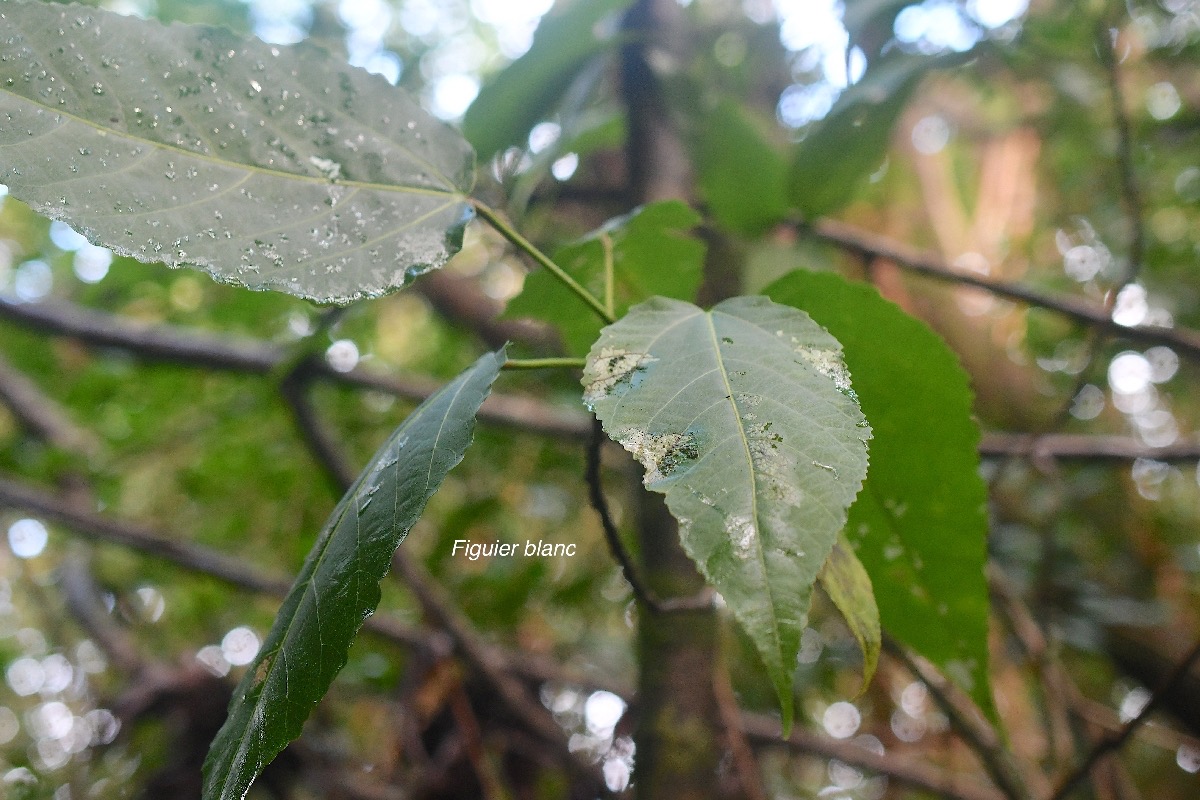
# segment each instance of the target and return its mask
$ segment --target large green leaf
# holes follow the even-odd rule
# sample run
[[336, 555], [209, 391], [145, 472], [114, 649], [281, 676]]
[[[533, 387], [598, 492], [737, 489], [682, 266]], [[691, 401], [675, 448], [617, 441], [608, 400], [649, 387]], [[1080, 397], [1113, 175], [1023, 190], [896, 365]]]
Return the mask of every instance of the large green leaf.
[[862, 187], [863, 180], [880, 167], [887, 152], [895, 123], [913, 91], [927, 70], [939, 63], [936, 58], [896, 52], [873, 63], [859, 82], [851, 86], [839, 97], [830, 113], [813, 127], [797, 147], [788, 181], [791, 200], [806, 217], [813, 218], [833, 212], [845, 205]]
[[[750, 236], [758, 235], [785, 218], [789, 210], [786, 189], [786, 162], [782, 154], [772, 147], [764, 129], [743, 106], [725, 98], [706, 114], [695, 145], [699, 187], [712, 214], [722, 225]], [[753, 191], [747, 191], [747, 180], [753, 181]]]
[[345, 663], [347, 652], [357, 631], [379, 602], [379, 582], [388, 570], [393, 553], [417, 521], [425, 505], [451, 468], [460, 462], [472, 437], [475, 416], [505, 360], [504, 350], [485, 356], [414, 410], [383, 445], [331, 515], [307, 559], [257, 657], [234, 692], [227, 721], [215, 739], [205, 765], [204, 800], [241, 800], [261, 770], [301, 731], [303, 723]]
[[474, 180], [474, 154], [460, 135], [429, 116], [402, 91], [313, 47], [274, 47], [213, 28], [159, 23], [76, 6], [9, 2], [0, 7], [0, 147], [4, 156], [0, 179], [18, 197], [46, 215], [69, 222], [95, 241], [143, 261], [199, 266], [218, 279], [251, 287], [276, 289], [320, 301], [346, 302], [398, 288], [413, 275], [441, 265], [457, 250], [469, 211], [464, 199]]
[[987, 543], [986, 488], [978, 473], [978, 428], [972, 417], [972, 397], [967, 376], [946, 344], [926, 326], [881, 297], [872, 286], [850, 283], [833, 274], [796, 271], [774, 283], [764, 292], [775, 300], [804, 310], [838, 337], [855, 377], [855, 388], [873, 429], [870, 476], [850, 512], [847, 533], [873, 583], [883, 626], [890, 634], [934, 662], [964, 686], [984, 709], [992, 709], [988, 677], [988, 595], [984, 571]]
[[585, 399], [604, 424], [605, 431], [643, 463], [647, 488], [662, 493], [679, 526], [682, 546], [721, 595], [759, 649], [782, 703], [785, 729], [792, 718], [792, 678], [814, 582], [835, 541], [866, 472], [869, 428], [855, 401], [838, 342], [804, 313], [757, 296], [728, 299], [706, 312], [689, 303], [657, 297], [632, 308], [626, 316], [605, 329], [589, 355], [584, 372]]
[[604, 19], [629, 5], [631, 0], [576, 0], [561, 11], [552, 11], [539, 24], [530, 49], [484, 86], [463, 119], [463, 132], [484, 159], [507, 147], [524, 144], [526, 136], [535, 124], [549, 117], [558, 101], [589, 60], [611, 46], [613, 38], [600, 36], [598, 29]]
[[[697, 213], [679, 201], [664, 201], [636, 208], [632, 213], [611, 220], [601, 228], [578, 241], [560, 248], [555, 254], [555, 262], [599, 298], [605, 297], [606, 265], [612, 268], [614, 313], [619, 317], [633, 304], [657, 295], [683, 299], [693, 299], [700, 285], [706, 246], [688, 232], [701, 221]], [[584, 353], [596, 339], [602, 324], [592, 313], [580, 312], [579, 302], [560, 282], [547, 272], [539, 271], [528, 276], [522, 293], [508, 305], [509, 316], [531, 316], [557, 324], [569, 352]]]

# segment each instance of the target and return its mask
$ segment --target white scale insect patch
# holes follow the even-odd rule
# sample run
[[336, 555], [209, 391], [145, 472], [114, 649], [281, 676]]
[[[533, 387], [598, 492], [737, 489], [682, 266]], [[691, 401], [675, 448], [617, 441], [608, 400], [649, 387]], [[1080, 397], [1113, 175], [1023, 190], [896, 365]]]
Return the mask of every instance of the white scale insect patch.
[[621, 348], [604, 347], [597, 358], [588, 362], [585, 369], [585, 377], [588, 381], [583, 398], [586, 405], [590, 408], [603, 399], [609, 396], [620, 383], [631, 380], [633, 375], [658, 360], [648, 354], [631, 352]]
[[643, 482], [648, 487], [661, 481], [676, 471], [681, 464], [698, 456], [695, 439], [691, 433], [679, 434], [671, 433], [655, 435], [640, 429], [629, 429], [616, 436], [618, 442], [642, 464], [645, 470]]

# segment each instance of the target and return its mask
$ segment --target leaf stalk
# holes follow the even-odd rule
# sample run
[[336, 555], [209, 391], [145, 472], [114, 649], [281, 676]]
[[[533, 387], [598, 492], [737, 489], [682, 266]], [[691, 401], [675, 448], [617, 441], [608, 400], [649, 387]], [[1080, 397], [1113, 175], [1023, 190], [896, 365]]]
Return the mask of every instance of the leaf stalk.
[[512, 244], [552, 274], [595, 312], [603, 320], [608, 324], [615, 322], [615, 315], [608, 310], [605, 305], [514, 228], [501, 218], [497, 212], [479, 200], [471, 199], [470, 202], [479, 215], [483, 219]]

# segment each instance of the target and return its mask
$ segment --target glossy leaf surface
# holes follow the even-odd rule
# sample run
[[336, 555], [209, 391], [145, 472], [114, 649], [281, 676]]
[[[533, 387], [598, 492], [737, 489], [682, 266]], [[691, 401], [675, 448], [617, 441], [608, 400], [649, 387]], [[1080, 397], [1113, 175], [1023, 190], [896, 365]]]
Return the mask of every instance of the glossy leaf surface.
[[929, 328], [883, 298], [871, 286], [850, 283], [834, 274], [796, 271], [766, 288], [771, 298], [805, 310], [841, 340], [864, 412], [872, 422], [871, 473], [848, 518], [847, 533], [873, 584], [884, 628], [894, 637], [932, 661], [960, 683], [984, 709], [992, 709], [987, 666], [988, 593], [984, 572], [987, 548], [986, 488], [979, 475], [978, 428], [972, 417], [972, 397], [967, 376], [946, 344]]
[[380, 600], [379, 582], [388, 571], [392, 557], [451, 468], [459, 463], [471, 441], [475, 417], [505, 359], [503, 350], [481, 357], [474, 365], [419, 406], [392, 434], [337, 506], [314, 545], [301, 572], [281, 608], [259, 654], [235, 690], [226, 723], [214, 741], [205, 765], [204, 800], [240, 800], [266, 765], [301, 731], [304, 722], [345, 663], [353, 637]]
[[792, 718], [791, 690], [796, 655], [817, 575], [830, 552], [866, 472], [869, 429], [855, 401], [837, 341], [803, 313], [760, 297], [734, 297], [706, 312], [689, 303], [657, 297], [632, 308], [625, 317], [605, 329], [589, 355], [584, 373], [585, 400], [603, 422], [606, 433], [644, 464], [646, 487], [665, 495], [685, 550], [719, 592], [757, 646], [780, 697], [786, 729]]
[[159, 23], [88, 8], [35, 3], [5, 3], [0, 10], [0, 113], [1, 183], [39, 212], [72, 224], [95, 242], [143, 261], [200, 267], [222, 281], [259, 289], [270, 288], [319, 301], [346, 302], [401, 287], [411, 276], [442, 265], [457, 249], [469, 211], [464, 199], [474, 180], [474, 155], [461, 135], [428, 115], [406, 94], [379, 77], [345, 65], [315, 47], [274, 47], [215, 28]]

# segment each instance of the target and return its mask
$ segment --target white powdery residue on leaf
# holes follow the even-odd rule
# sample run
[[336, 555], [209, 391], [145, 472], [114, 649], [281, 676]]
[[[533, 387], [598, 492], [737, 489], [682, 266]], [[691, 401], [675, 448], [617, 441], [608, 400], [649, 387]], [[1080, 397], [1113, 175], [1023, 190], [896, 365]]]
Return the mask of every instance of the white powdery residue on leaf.
[[746, 439], [754, 471], [764, 489], [768, 491], [773, 498], [789, 506], [795, 507], [801, 503], [804, 495], [798, 484], [795, 461], [782, 449], [783, 438], [780, 434], [772, 432], [772, 422], [752, 424], [746, 428]]
[[[817, 348], [804, 345], [799, 345], [794, 349], [805, 361], [820, 373], [830, 378], [834, 383], [838, 391], [857, 400], [851, 385], [850, 375], [838, 352], [828, 349]], [[798, 341], [793, 337], [794, 344]]]
[[684, 462], [696, 459], [698, 455], [695, 438], [691, 433], [678, 434], [670, 433], [654, 435], [640, 429], [629, 429], [616, 436], [618, 442], [642, 464], [645, 470], [644, 484], [649, 487], [663, 480], [675, 472]]
[[745, 559], [750, 556], [757, 538], [758, 531], [751, 517], [747, 515], [730, 515], [725, 522], [725, 531], [730, 537], [734, 555], [740, 559]]
[[619, 348], [603, 347], [597, 359], [589, 361], [585, 369], [585, 377], [587, 383], [583, 399], [589, 408], [612, 393], [616, 387], [625, 382], [631, 382], [635, 374], [643, 370], [658, 359], [645, 353], [637, 353]]

